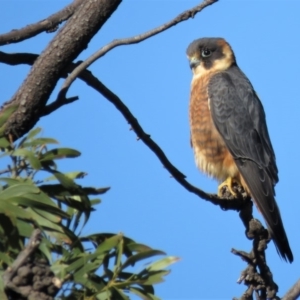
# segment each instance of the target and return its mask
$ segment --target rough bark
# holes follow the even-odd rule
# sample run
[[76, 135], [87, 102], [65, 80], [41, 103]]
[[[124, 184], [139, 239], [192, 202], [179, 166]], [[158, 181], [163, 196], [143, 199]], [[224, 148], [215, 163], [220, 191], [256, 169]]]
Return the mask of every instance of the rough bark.
[[23, 251], [22, 250], [10, 268], [7, 268], [2, 277], [5, 288], [6, 295], [5, 299], [23, 300], [27, 299], [34, 300], [53, 300], [55, 296], [61, 287], [61, 281], [57, 278], [51, 270], [47, 260], [43, 259], [37, 259], [35, 255], [42, 239], [42, 234], [40, 229], [35, 229], [33, 232], [31, 237]]
[[9, 102], [5, 103], [0, 113], [0, 117], [5, 111], [13, 106], [17, 106], [17, 108], [11, 115], [5, 124], [4, 134], [14, 140], [26, 133], [37, 123], [46, 104], [52, 92], [64, 69], [87, 47], [89, 42], [116, 9], [122, 0], [86, 0], [78, 9], [58, 33], [48, 46], [35, 62], [30, 71], [27, 77], [19, 89]]

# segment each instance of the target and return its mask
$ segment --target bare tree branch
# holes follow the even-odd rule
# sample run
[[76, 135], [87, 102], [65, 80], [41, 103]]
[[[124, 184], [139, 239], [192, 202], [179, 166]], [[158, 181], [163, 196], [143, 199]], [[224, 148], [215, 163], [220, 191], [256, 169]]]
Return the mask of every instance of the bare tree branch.
[[[240, 210], [244, 204], [244, 198], [242, 194], [240, 198], [235, 198], [229, 195], [228, 195], [227, 199], [223, 199], [214, 194], [205, 193], [205, 192], [189, 183], [185, 178], [186, 176], [175, 167], [168, 159], [160, 147], [151, 139], [150, 135], [145, 132], [135, 117], [117, 95], [116, 95], [102, 83], [88, 70], [84, 70], [79, 76], [80, 79], [97, 91], [102, 95], [118, 109], [130, 125], [137, 135], [154, 153], [176, 181], [178, 182], [189, 191], [197, 195], [203, 199], [211, 202], [216, 205], [219, 205], [222, 209], [229, 210]], [[23, 64], [33, 64], [38, 57], [36, 54], [24, 53], [8, 54], [0, 51], [0, 62], [12, 65]], [[71, 63], [64, 71], [60, 76], [66, 78], [68, 73], [72, 72], [76, 68], [77, 64]], [[226, 200], [230, 199], [230, 201]]]
[[286, 294], [286, 295], [283, 296], [281, 300], [295, 300], [299, 298], [300, 296], [300, 278], [293, 286]]
[[17, 110], [12, 113], [5, 125], [4, 134], [6, 136], [10, 135], [13, 139], [17, 139], [30, 130], [38, 121], [51, 94], [64, 69], [86, 48], [89, 42], [120, 4], [121, 0], [85, 0], [59, 32], [35, 62], [23, 84], [9, 102], [5, 103], [0, 114], [5, 114], [6, 110], [17, 106]]
[[78, 6], [82, 4], [83, 0], [75, 0], [75, 1], [58, 12], [50, 16], [49, 17], [34, 24], [27, 25], [26, 27], [17, 30], [13, 30], [7, 33], [0, 35], [0, 46], [3, 45], [13, 43], [17, 43], [27, 39], [35, 36], [42, 32], [46, 31], [47, 32], [54, 31], [58, 29], [58, 25], [64, 21], [70, 18], [78, 7]]
[[135, 44], [145, 40], [166, 30], [176, 25], [181, 22], [188, 20], [189, 18], [193, 18], [197, 13], [201, 11], [206, 7], [213, 4], [219, 0], [205, 0], [200, 4], [193, 8], [182, 13], [175, 18], [168, 22], [156, 28], [142, 34], [128, 38], [120, 39], [116, 39], [111, 42], [103, 47], [75, 68], [62, 85], [61, 90], [58, 97], [65, 97], [67, 92], [69, 88], [72, 83], [81, 72], [91, 65], [95, 61], [103, 56], [108, 52], [118, 46], [125, 45]]
[[14, 65], [25, 64], [29, 65], [33, 65], [35, 61], [39, 56], [37, 54], [25, 53], [15, 53], [11, 54], [0, 51], [0, 62], [3, 63], [14, 66]]
[[73, 103], [75, 101], [79, 100], [79, 98], [78, 96], [74, 96], [74, 97], [67, 98], [63, 99], [64, 98], [59, 98], [55, 101], [46, 106], [43, 111], [41, 115], [41, 116], [45, 116], [50, 114], [61, 107], [65, 105]]
[[271, 238], [269, 231], [264, 228], [259, 220], [253, 218], [253, 202], [248, 200], [240, 212], [239, 215], [246, 229], [246, 236], [253, 241], [253, 249], [248, 253], [232, 249], [232, 253], [242, 258], [248, 265], [245, 270], [242, 271], [240, 277], [237, 282], [239, 283], [243, 283], [248, 287], [240, 299], [234, 298], [234, 300], [244, 300], [253, 299], [253, 293], [257, 293], [258, 299], [279, 299], [276, 295], [278, 291], [278, 286], [273, 280], [273, 276], [268, 265], [267, 264], [265, 252], [268, 243], [270, 242]]
[[137, 135], [154, 153], [176, 181], [180, 183], [188, 191], [197, 195], [201, 198], [221, 207], [222, 209], [227, 210], [241, 210], [245, 203], [245, 195], [239, 192], [240, 197], [236, 198], [229, 194], [225, 198], [220, 198], [216, 195], [207, 193], [191, 184], [185, 179], [186, 176], [175, 167], [168, 159], [165, 154], [159, 146], [151, 139], [150, 135], [145, 132], [135, 117], [117, 95], [110, 90], [101, 82], [94, 76], [89, 71], [85, 70], [79, 76], [80, 79], [84, 81], [100, 93], [110, 102], [117, 108], [131, 126], [134, 131]]

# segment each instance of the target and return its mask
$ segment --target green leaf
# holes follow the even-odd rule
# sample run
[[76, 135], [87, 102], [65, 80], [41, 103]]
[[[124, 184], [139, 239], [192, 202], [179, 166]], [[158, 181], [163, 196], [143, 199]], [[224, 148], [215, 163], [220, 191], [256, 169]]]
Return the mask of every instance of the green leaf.
[[97, 294], [96, 296], [97, 300], [112, 300], [113, 298], [112, 299], [112, 295], [111, 291], [107, 290], [106, 290], [104, 291], [103, 291]]
[[173, 256], [169, 256], [169, 257], [164, 258], [153, 263], [146, 267], [148, 268], [145, 268], [149, 271], [158, 271], [163, 269], [176, 262], [180, 260], [180, 258], [178, 257]]
[[[59, 223], [62, 219], [63, 218], [59, 217], [51, 212], [48, 211], [35, 208], [32, 208], [34, 211], [35, 212], [44, 218], [54, 223]], [[66, 212], [61, 211], [62, 214], [66, 215], [66, 219], [68, 216], [68, 214], [64, 213]]]
[[66, 275], [67, 274], [66, 269], [68, 266], [67, 264], [63, 263], [61, 259], [57, 259], [59, 260], [54, 261], [52, 265], [51, 264], [51, 269], [57, 278], [63, 279]]
[[[88, 173], [77, 171], [73, 172], [63, 173], [63, 175], [73, 180], [75, 179], [79, 179], [84, 178], [87, 174]], [[53, 175], [49, 177], [48, 177], [42, 181], [46, 182], [49, 181], [57, 180], [57, 178]]]
[[32, 185], [21, 183], [23, 184], [14, 185], [10, 186], [4, 190], [0, 192], [0, 199], [3, 200], [15, 197], [19, 197], [29, 193], [36, 194], [40, 193], [40, 190], [36, 187]]
[[37, 127], [35, 128], [29, 132], [26, 138], [28, 140], [32, 139], [33, 137], [40, 133], [42, 129], [39, 127]]
[[128, 272], [119, 272], [118, 275], [118, 279], [123, 279], [121, 280], [127, 281], [128, 279], [132, 279], [134, 276], [132, 273]]
[[78, 255], [70, 265], [66, 268], [66, 272], [69, 273], [75, 272], [77, 270], [81, 268], [88, 262], [89, 258], [90, 255], [86, 253], [81, 253], [83, 254]]
[[45, 160], [47, 161], [42, 161], [41, 164], [44, 170], [54, 169], [55, 171], [57, 168], [57, 164], [52, 160]]
[[[92, 234], [87, 236], [81, 237], [80, 240], [82, 242], [91, 242], [99, 246], [101, 244], [106, 240], [113, 237], [116, 237], [116, 235], [111, 233], [95, 233], [97, 234]], [[127, 237], [126, 237], [121, 234], [117, 235], [120, 236], [122, 236], [126, 246], [129, 243], [135, 242]]]
[[5, 253], [1, 251], [0, 252], [0, 260], [2, 265], [2, 261], [3, 262], [9, 266], [13, 263], [14, 259]]
[[[95, 282], [95, 283], [89, 278], [88, 278], [91, 273], [91, 277], [93, 273], [94, 272], [99, 268], [103, 261], [103, 257], [97, 257], [97, 255], [95, 260], [94, 258], [91, 262], [91, 259], [82, 266], [82, 267], [75, 271], [73, 277], [75, 282], [78, 283], [85, 285], [89, 284], [90, 288], [98, 284]], [[103, 284], [98, 285], [98, 287], [104, 287]]]
[[23, 157], [28, 160], [28, 161], [33, 168], [37, 170], [41, 169], [41, 165], [40, 161], [36, 158], [33, 152], [26, 149], [16, 149], [10, 154], [13, 156], [18, 156]]
[[6, 249], [5, 253], [6, 252], [10, 251], [12, 249], [20, 250], [19, 238], [19, 234], [17, 230], [15, 228], [15, 220], [13, 220], [9, 217], [3, 214], [1, 214], [0, 217], [0, 225], [3, 229], [4, 237], [0, 239], [3, 241], [4, 240], [6, 241], [5, 245], [6, 245], [11, 249]]
[[149, 293], [143, 289], [136, 287], [131, 287], [130, 286], [129, 291], [132, 293], [140, 297], [141, 299], [146, 300], [161, 300], [160, 298], [156, 297], [152, 294]]
[[62, 173], [58, 172], [60, 171], [50, 170], [52, 171], [48, 171], [53, 174], [58, 181], [67, 189], [73, 189], [78, 190], [79, 186], [71, 179], [66, 176]]
[[121, 240], [122, 240], [123, 236], [122, 234], [117, 234], [119, 235], [115, 235], [109, 238], [108, 238], [99, 245], [96, 251], [99, 254], [104, 253], [108, 251], [109, 251], [117, 246]]
[[101, 201], [100, 199], [93, 199], [91, 200], [90, 201], [91, 206], [94, 206], [102, 202]]
[[61, 225], [58, 225], [52, 222], [36, 213], [33, 209], [29, 207], [27, 210], [32, 213], [33, 218], [36, 223], [37, 224], [45, 230], [47, 230], [48, 234], [54, 236], [56, 235], [51, 233], [53, 232], [53, 231], [61, 233], [64, 233], [64, 231]]
[[96, 271], [101, 263], [97, 264], [93, 262], [94, 263], [89, 262], [87, 263], [85, 263], [79, 270], [74, 273], [73, 277], [75, 281], [75, 282], [80, 283], [82, 278], [88, 274], [92, 271]]
[[27, 179], [21, 178], [17, 178], [16, 180], [16, 178], [0, 177], [0, 181], [1, 181], [5, 182], [8, 186], [17, 185], [22, 183], [23, 184], [27, 184], [32, 186], [33, 185], [32, 181], [26, 178]]
[[148, 246], [143, 244], [135, 243], [130, 243], [126, 245], [130, 251], [135, 252], [142, 252], [150, 250], [151, 250], [153, 249]]
[[154, 295], [154, 287], [151, 285], [143, 285], [139, 284], [139, 285], [143, 290], [149, 294]]
[[0, 148], [6, 148], [10, 146], [10, 144], [8, 140], [7, 141], [6, 137], [1, 137], [0, 140]]
[[123, 249], [124, 243], [123, 239], [121, 239], [117, 247], [117, 253], [115, 262], [114, 271], [114, 272], [118, 272], [121, 266], [121, 261], [123, 253]]
[[12, 223], [16, 226], [17, 221], [16, 218], [20, 218], [29, 220], [33, 220], [32, 215], [31, 213], [18, 206], [13, 204], [8, 201], [6, 201], [2, 200], [1, 202], [0, 211], [11, 219]]
[[59, 184], [56, 184], [52, 185], [42, 185], [38, 187], [44, 192], [44, 193], [50, 197], [57, 199], [60, 202], [66, 204], [68, 208], [74, 208], [79, 212], [85, 213], [87, 218], [92, 210], [91, 206], [92, 204], [88, 197], [84, 195], [78, 195], [80, 191], [82, 191], [80, 186], [75, 190], [68, 189], [63, 186]]
[[122, 266], [121, 268], [122, 270], [128, 266], [130, 265], [134, 265], [137, 262], [144, 259], [157, 255], [165, 255], [165, 253], [159, 250], [149, 250], [147, 251], [141, 252], [137, 254], [130, 256], [125, 262]]
[[110, 187], [99, 188], [89, 187], [83, 187], [83, 191], [88, 195], [98, 195], [106, 193], [109, 189], [110, 191]]
[[34, 229], [33, 225], [27, 222], [29, 221], [24, 221], [20, 219], [18, 219], [17, 222], [17, 227], [20, 236], [29, 238], [31, 236], [32, 232]]
[[91, 289], [98, 292], [104, 289], [106, 285], [106, 282], [100, 277], [94, 273], [91, 273], [91, 271], [88, 277], [89, 281], [90, 282], [88, 282], [91, 287]]
[[[51, 228], [46, 228], [44, 229], [50, 237], [56, 239], [56, 244], [61, 245], [68, 248], [68, 249], [72, 249], [70, 247], [75, 244], [78, 237], [76, 234], [64, 226], [60, 225], [54, 225], [60, 227], [56, 230], [52, 230]], [[84, 245], [80, 244], [78, 245], [71, 250], [75, 253], [78, 253], [84, 251], [82, 246]], [[79, 250], [80, 246], [82, 249]]]
[[144, 277], [146, 278], [142, 278], [142, 285], [151, 285], [163, 282], [165, 281], [163, 277], [169, 274], [170, 272], [170, 270], [163, 270], [159, 271], [154, 271], [149, 274], [146, 274], [148, 275]]
[[66, 188], [63, 185], [59, 184], [47, 184], [43, 185], [40, 185], [39, 187], [41, 191], [42, 191], [50, 197], [62, 197], [62, 202], [63, 200], [63, 198], [67, 196], [72, 196], [72, 193]]
[[[33, 201], [40, 202], [42, 204], [53, 207], [53, 208], [57, 209], [58, 206], [57, 205], [53, 200], [44, 193], [42, 192], [41, 192], [37, 194], [32, 194], [32, 193], [24, 195], [23, 197]], [[60, 213], [58, 214], [65, 217], [67, 215], [63, 213]]]
[[[79, 220], [83, 212], [85, 217], [84, 224], [85, 225], [89, 218], [91, 210], [91, 204], [88, 197], [84, 193], [79, 185], [77, 185], [74, 181], [67, 177], [63, 174], [57, 171], [52, 170], [51, 172], [59, 181], [62, 184], [66, 191], [65, 190], [62, 198], [58, 196], [49, 194], [50, 197], [54, 197], [58, 200], [63, 202], [72, 207], [78, 208], [78, 213], [76, 221], [74, 224], [75, 226], [78, 225]], [[44, 185], [39, 188], [44, 190], [46, 194], [48, 189], [50, 193], [54, 192], [51, 189], [51, 185]], [[60, 186], [55, 185], [56, 189], [63, 191]], [[71, 195], [73, 196], [68, 197], [68, 194]], [[68, 226], [71, 224], [69, 222]], [[76, 200], [78, 201], [76, 204]]]
[[47, 239], [43, 237], [43, 238], [39, 246], [39, 250], [45, 255], [48, 260], [50, 264], [52, 263], [53, 259], [51, 251], [51, 244]]
[[70, 148], [57, 148], [48, 151], [40, 156], [40, 161], [44, 161], [56, 159], [67, 158], [74, 158], [79, 156], [82, 154], [78, 151]]
[[38, 138], [31, 141], [25, 141], [22, 145], [22, 147], [33, 147], [45, 145], [50, 144], [59, 144], [57, 140], [50, 138]]
[[118, 300], [130, 300], [129, 297], [124, 294], [122, 290], [112, 286], [112, 289], [111, 287], [113, 298], [111, 299]]

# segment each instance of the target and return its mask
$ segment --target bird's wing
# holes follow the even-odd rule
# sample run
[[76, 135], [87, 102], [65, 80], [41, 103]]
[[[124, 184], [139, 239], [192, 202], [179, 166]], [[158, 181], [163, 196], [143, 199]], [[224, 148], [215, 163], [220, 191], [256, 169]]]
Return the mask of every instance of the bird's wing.
[[213, 75], [209, 83], [208, 90], [209, 103], [213, 122], [233, 157], [239, 170], [249, 189], [253, 198], [264, 218], [270, 230], [277, 248], [283, 258], [292, 262], [293, 258], [283, 226], [279, 210], [274, 197], [275, 195], [274, 186], [278, 179], [275, 157], [267, 129], [263, 107], [254, 90], [251, 84], [244, 74], [237, 67], [233, 67], [227, 71]]

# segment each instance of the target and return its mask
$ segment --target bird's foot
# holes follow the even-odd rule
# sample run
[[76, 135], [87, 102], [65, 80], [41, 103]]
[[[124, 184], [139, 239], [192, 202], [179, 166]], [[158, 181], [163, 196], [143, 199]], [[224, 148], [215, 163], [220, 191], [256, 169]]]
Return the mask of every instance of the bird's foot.
[[233, 190], [233, 185], [236, 184], [240, 184], [237, 180], [231, 177], [228, 177], [227, 179], [218, 186], [218, 195], [219, 197], [223, 197], [224, 193], [224, 187], [227, 187], [228, 191], [230, 192], [232, 196], [237, 197], [237, 193]]

